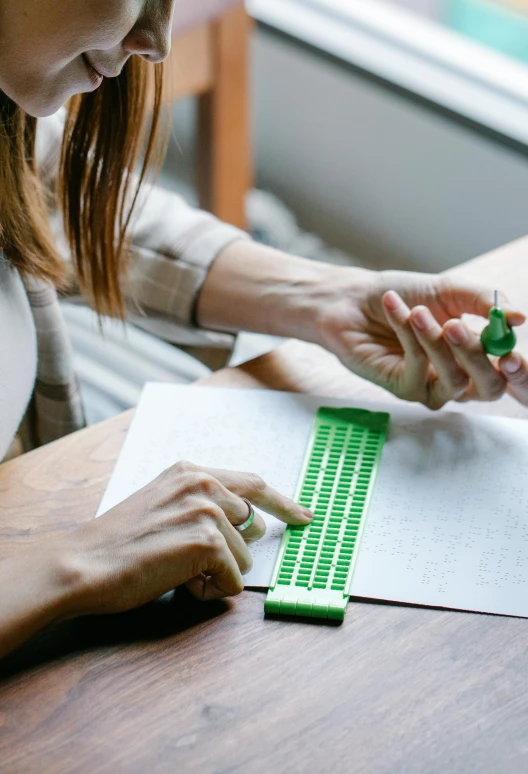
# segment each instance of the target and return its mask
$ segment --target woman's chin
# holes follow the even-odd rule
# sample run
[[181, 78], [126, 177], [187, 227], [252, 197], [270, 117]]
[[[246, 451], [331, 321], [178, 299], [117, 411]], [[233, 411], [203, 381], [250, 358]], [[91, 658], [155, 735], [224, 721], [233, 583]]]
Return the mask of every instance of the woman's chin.
[[66, 102], [62, 102], [58, 103], [52, 103], [44, 105], [32, 106], [24, 107], [23, 105], [19, 106], [30, 116], [37, 119], [45, 118], [53, 115], [59, 111], [63, 106]]
[[40, 93], [24, 93], [12, 91], [6, 89], [2, 92], [28, 115], [35, 118], [44, 118], [54, 114], [64, 105], [68, 98], [62, 99], [58, 96], [51, 96]]
[[51, 89], [47, 90], [43, 87], [29, 91], [10, 94], [7, 90], [5, 92], [22, 110], [30, 116], [36, 118], [43, 118], [48, 117], [58, 112], [75, 94], [80, 92], [82, 89], [68, 88]]

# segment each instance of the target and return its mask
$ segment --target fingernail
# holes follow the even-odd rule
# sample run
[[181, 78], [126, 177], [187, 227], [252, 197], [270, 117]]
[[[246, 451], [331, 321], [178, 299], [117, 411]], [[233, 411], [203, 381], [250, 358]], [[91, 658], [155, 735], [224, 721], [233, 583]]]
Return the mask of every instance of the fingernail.
[[401, 301], [399, 295], [394, 291], [389, 291], [385, 294], [384, 301], [386, 308], [390, 311], [397, 311], [401, 306]]
[[468, 341], [468, 338], [466, 330], [462, 324], [458, 323], [459, 324], [453, 324], [445, 328], [445, 332], [446, 336], [451, 343], [458, 346], [464, 344]]
[[313, 520], [314, 516], [314, 515], [310, 510], [305, 508], [301, 508], [302, 514], [305, 518], [311, 521]]
[[520, 356], [513, 354], [507, 360], [502, 363], [502, 370], [508, 374], [512, 375], [516, 373], [521, 369], [522, 363]]
[[518, 311], [514, 310], [508, 310], [506, 311], [508, 323], [513, 326], [519, 326], [525, 324], [526, 320], [526, 315]]
[[430, 312], [425, 308], [419, 308], [412, 311], [412, 321], [417, 328], [421, 331], [426, 331], [433, 327], [434, 323], [434, 320]]
[[499, 301], [499, 305], [502, 309], [509, 316], [526, 318], [525, 314], [511, 304], [509, 301], [503, 300], [501, 304]]

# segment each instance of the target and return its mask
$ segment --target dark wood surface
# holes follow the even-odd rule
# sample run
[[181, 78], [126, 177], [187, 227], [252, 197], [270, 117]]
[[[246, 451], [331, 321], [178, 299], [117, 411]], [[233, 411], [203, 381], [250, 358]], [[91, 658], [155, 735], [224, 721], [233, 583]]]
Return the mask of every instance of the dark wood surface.
[[[263, 619], [263, 593], [247, 592], [233, 601], [201, 607], [179, 591], [156, 603], [128, 615], [68, 622], [44, 632], [0, 666], [0, 771], [19, 774], [157, 773], [246, 774], [275, 772], [415, 774], [528, 771], [528, 620], [357, 601], [353, 601], [342, 627]], [[0, 559], [25, 547], [29, 542], [68, 530], [94, 516], [132, 416], [127, 414], [0, 467]], [[347, 373], [333, 358], [314, 347], [293, 342], [241, 369], [221, 371], [207, 382], [237, 387], [258, 386], [355, 397], [379, 397], [378, 391]], [[526, 240], [458, 270], [481, 280], [495, 281], [497, 274], [513, 299], [522, 303], [522, 287], [528, 289]], [[527, 416], [527, 411], [507, 401], [483, 410]], [[523, 333], [520, 346], [528, 351]]]

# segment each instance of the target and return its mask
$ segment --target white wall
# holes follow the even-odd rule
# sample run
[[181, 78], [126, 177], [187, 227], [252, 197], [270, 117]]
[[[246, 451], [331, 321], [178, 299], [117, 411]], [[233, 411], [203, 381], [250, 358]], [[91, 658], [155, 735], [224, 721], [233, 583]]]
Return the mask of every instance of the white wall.
[[[528, 159], [450, 120], [263, 30], [255, 40], [254, 74], [255, 96], [255, 132], [258, 185], [276, 192], [296, 211], [304, 227], [318, 232], [331, 244], [354, 253], [371, 265], [441, 270], [488, 250], [528, 232]], [[189, 147], [189, 105], [182, 105], [178, 112], [177, 133], [184, 149]]]

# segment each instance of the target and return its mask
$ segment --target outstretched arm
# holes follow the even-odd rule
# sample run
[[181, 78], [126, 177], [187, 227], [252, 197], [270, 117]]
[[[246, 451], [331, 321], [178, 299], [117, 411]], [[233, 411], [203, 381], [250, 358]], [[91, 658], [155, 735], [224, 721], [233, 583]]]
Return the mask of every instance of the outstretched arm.
[[[435, 410], [451, 400], [497, 400], [508, 387], [502, 365], [484, 354], [479, 336], [470, 330], [461, 319], [464, 313], [486, 317], [494, 303], [494, 290], [465, 280], [447, 276], [394, 271], [376, 272], [363, 269], [328, 265], [293, 257], [252, 243], [236, 242], [226, 248], [209, 271], [199, 299], [198, 320], [202, 326], [229, 331], [243, 329], [302, 339], [319, 344], [338, 356], [349, 369], [405, 400], [420, 402]], [[501, 300], [511, 325], [522, 325], [525, 319], [524, 315]], [[521, 360], [516, 385], [528, 380], [528, 366]], [[522, 391], [512, 391], [519, 399]]]

